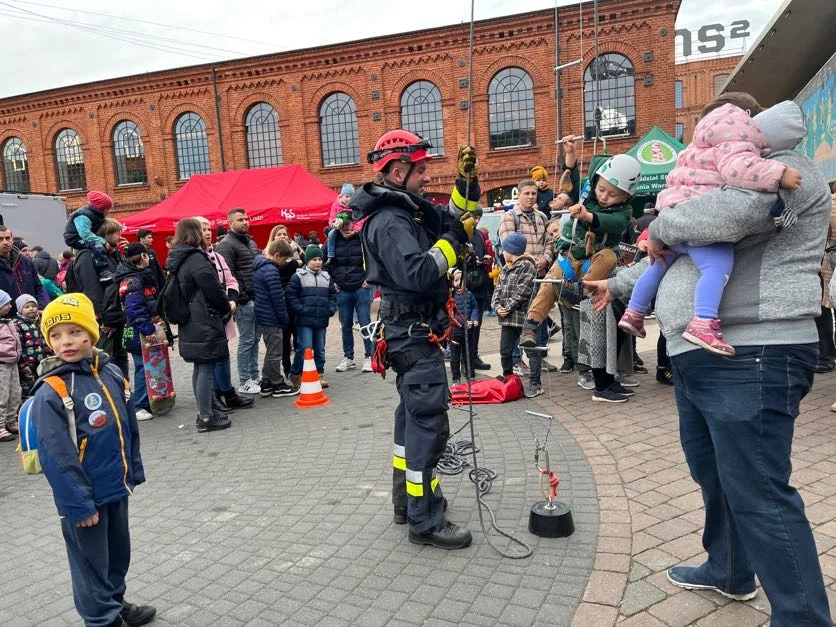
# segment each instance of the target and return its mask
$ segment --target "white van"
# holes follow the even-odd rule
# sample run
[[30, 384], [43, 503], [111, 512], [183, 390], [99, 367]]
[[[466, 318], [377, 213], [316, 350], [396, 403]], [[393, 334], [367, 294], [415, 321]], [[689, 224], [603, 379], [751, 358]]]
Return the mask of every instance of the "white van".
[[67, 249], [63, 238], [63, 234], [68, 217], [67, 208], [63, 198], [59, 196], [36, 194], [24, 194], [12, 192], [0, 192], [0, 223], [9, 227], [14, 237], [21, 237], [29, 247], [40, 245], [56, 259]]

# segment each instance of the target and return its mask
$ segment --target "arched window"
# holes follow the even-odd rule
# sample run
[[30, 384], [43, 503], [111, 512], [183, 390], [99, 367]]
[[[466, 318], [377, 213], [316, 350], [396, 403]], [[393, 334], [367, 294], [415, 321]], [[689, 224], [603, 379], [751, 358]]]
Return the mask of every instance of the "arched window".
[[401, 95], [401, 128], [413, 132], [428, 140], [432, 145], [431, 155], [444, 155], [444, 137], [441, 95], [436, 85], [429, 81], [419, 80], [408, 85]]
[[535, 144], [535, 126], [533, 81], [528, 73], [521, 68], [511, 67], [499, 71], [491, 80], [488, 90], [489, 132], [490, 149], [530, 146]]
[[27, 193], [31, 191], [29, 176], [28, 163], [25, 144], [18, 137], [12, 137], [7, 140], [3, 146], [2, 154], [3, 160], [3, 188], [10, 191]]
[[584, 75], [585, 134], [587, 138], [631, 135], [635, 134], [636, 124], [635, 87], [635, 71], [633, 65], [627, 57], [616, 53], [607, 53], [600, 56], [589, 64]]
[[278, 114], [272, 106], [264, 102], [259, 102], [250, 109], [246, 116], [246, 133], [248, 164], [248, 168], [260, 168], [281, 166], [282, 158]]
[[55, 161], [59, 191], [82, 190], [86, 188], [86, 177], [83, 153], [79, 136], [77, 132], [71, 129], [63, 129], [57, 134], [55, 142]]
[[728, 81], [730, 75], [727, 73], [723, 73], [714, 75], [713, 80], [713, 98], [721, 94], [723, 89]]
[[359, 144], [357, 120], [355, 103], [351, 97], [341, 92], [336, 92], [327, 96], [320, 106], [320, 133], [322, 156], [323, 167], [359, 164]]
[[175, 146], [175, 154], [179, 180], [186, 180], [194, 174], [204, 174], [210, 172], [210, 162], [208, 140], [205, 123], [199, 115], [193, 112], [186, 112], [176, 119], [174, 130]]
[[133, 121], [125, 120], [118, 123], [113, 129], [113, 151], [114, 165], [117, 185], [147, 184], [147, 177], [144, 154], [144, 149], [141, 138], [141, 133], [137, 125]]

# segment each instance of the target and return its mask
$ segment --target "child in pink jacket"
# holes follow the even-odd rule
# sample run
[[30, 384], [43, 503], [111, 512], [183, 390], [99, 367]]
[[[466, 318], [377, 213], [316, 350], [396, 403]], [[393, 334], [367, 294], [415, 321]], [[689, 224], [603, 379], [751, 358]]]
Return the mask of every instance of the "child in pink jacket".
[[[800, 172], [777, 161], [763, 158], [771, 151], [792, 150], [806, 133], [802, 112], [794, 102], [783, 102], [752, 117], [749, 109], [755, 101], [748, 97], [735, 104], [727, 102], [705, 114], [696, 126], [692, 143], [678, 155], [676, 167], [667, 175], [667, 188], [658, 195], [656, 207], [669, 208], [714, 189], [730, 186], [756, 191], [776, 193], [779, 188], [797, 189], [801, 182]], [[684, 339], [720, 355], [734, 356], [736, 350], [723, 339], [719, 321], [719, 308], [725, 286], [734, 265], [734, 243], [718, 243], [705, 246], [680, 245], [671, 247], [676, 256], [668, 258], [668, 266], [658, 263], [651, 264], [635, 285], [629, 305], [618, 325], [625, 332], [644, 338], [644, 318], [668, 267], [678, 255], [687, 254], [702, 273], [695, 291], [695, 313], [683, 335]], [[734, 94], [726, 94], [726, 99], [734, 101]]]

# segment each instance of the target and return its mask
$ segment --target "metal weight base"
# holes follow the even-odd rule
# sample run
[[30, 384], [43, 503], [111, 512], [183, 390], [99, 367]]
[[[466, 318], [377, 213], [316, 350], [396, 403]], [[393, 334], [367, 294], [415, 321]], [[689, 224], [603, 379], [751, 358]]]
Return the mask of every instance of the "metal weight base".
[[571, 536], [575, 529], [571, 511], [567, 505], [559, 501], [553, 501], [553, 509], [548, 509], [549, 501], [538, 501], [531, 508], [528, 528], [531, 533], [539, 537], [553, 538]]

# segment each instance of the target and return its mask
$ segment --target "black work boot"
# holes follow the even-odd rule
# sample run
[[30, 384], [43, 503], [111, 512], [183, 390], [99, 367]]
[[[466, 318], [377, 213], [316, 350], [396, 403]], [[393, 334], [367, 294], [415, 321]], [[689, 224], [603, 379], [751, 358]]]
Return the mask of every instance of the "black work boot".
[[228, 414], [232, 412], [232, 408], [228, 405], [223, 394], [219, 391], [216, 390], [213, 395], [213, 401], [212, 406], [215, 411], [225, 414]]
[[491, 365], [485, 362], [477, 355], [474, 361], [473, 366], [474, 370], [491, 370]]
[[451, 550], [464, 548], [470, 545], [472, 541], [472, 536], [469, 530], [447, 520], [440, 529], [426, 534], [417, 534], [411, 531], [409, 532], [408, 537], [409, 541], [415, 544], [424, 545], [428, 545], [444, 549]]
[[215, 412], [212, 416], [206, 418], [198, 416], [196, 423], [196, 426], [198, 433], [221, 430], [229, 428], [231, 425], [229, 418], [224, 414]]
[[254, 405], [254, 398], [238, 395], [234, 388], [230, 388], [229, 390], [222, 391], [221, 394], [230, 410], [249, 408]]
[[156, 609], [152, 606], [140, 606], [130, 603], [124, 602], [122, 611], [119, 615], [126, 626], [131, 627], [138, 627], [146, 624], [152, 621], [156, 614]]

